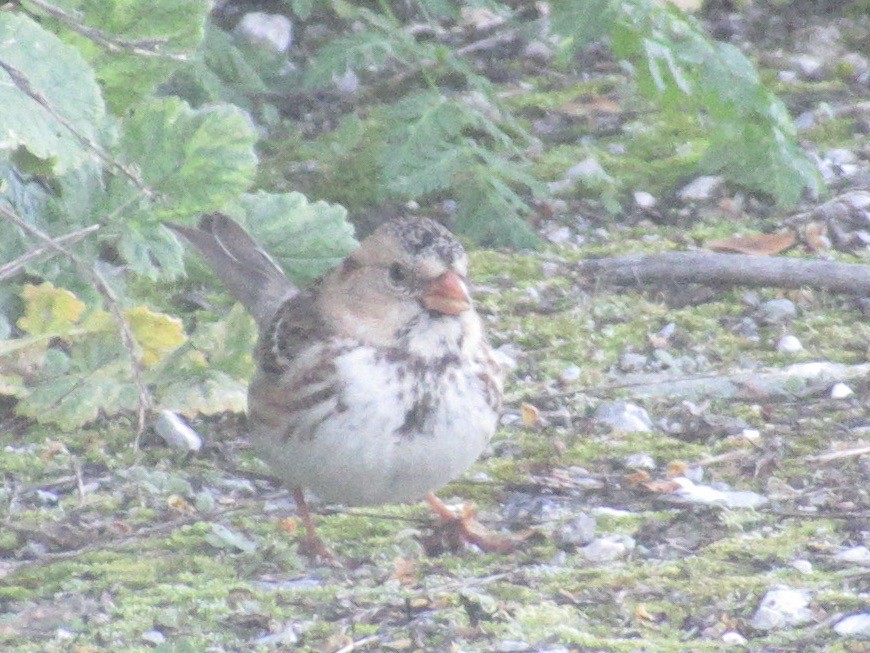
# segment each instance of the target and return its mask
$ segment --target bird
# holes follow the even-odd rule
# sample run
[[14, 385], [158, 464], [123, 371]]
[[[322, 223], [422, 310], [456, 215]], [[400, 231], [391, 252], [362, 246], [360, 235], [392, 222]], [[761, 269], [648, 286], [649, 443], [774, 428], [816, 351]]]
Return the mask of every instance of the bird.
[[334, 564], [334, 555], [319, 536], [305, 494], [306, 489], [324, 502], [355, 506], [401, 503], [425, 499], [453, 535], [487, 550], [508, 551], [514, 548], [512, 537], [486, 530], [467, 508], [457, 514], [433, 493], [467, 470], [477, 460], [496, 430], [503, 393], [503, 376], [489, 344], [469, 290], [467, 253], [457, 238], [443, 225], [426, 217], [405, 217], [384, 222], [336, 267], [306, 289], [297, 288], [271, 256], [237, 222], [221, 212], [202, 215], [196, 227], [167, 224], [200, 254], [234, 297], [248, 309], [259, 326], [259, 338], [254, 355], [256, 370], [248, 390], [247, 431], [256, 451], [282, 483], [291, 489], [305, 530], [303, 550], [311, 556]]

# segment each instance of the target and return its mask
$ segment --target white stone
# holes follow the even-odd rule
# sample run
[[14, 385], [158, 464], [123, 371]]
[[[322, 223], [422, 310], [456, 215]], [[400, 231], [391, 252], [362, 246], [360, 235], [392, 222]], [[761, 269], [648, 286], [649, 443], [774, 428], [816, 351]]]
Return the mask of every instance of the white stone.
[[791, 566], [795, 569], [804, 574], [811, 574], [813, 571], [813, 566], [808, 560], [804, 559], [797, 559], [791, 562]]
[[776, 348], [779, 352], [791, 354], [797, 353], [803, 350], [802, 344], [794, 335], [783, 335], [777, 343]]
[[202, 441], [200, 437], [180, 416], [173, 412], [168, 410], [162, 410], [155, 424], [155, 430], [171, 447], [182, 450], [195, 452], [200, 450], [202, 446]]
[[844, 637], [852, 637], [864, 639], [870, 639], [870, 613], [857, 613], [846, 617], [838, 622], [834, 627], [835, 632]]
[[753, 617], [751, 623], [753, 627], [762, 630], [769, 630], [799, 625], [812, 621], [812, 613], [808, 607], [810, 599], [809, 592], [785, 586], [781, 586], [767, 591]]
[[589, 157], [573, 166], [566, 172], [567, 179], [580, 179], [590, 181], [603, 181], [611, 179], [595, 157]]
[[846, 549], [834, 555], [834, 559], [841, 562], [856, 564], [863, 567], [870, 567], [870, 549], [867, 547], [862, 545]]
[[594, 419], [598, 422], [609, 426], [615, 430], [626, 433], [637, 432], [652, 432], [652, 422], [646, 410], [641, 407], [631, 403], [620, 401], [616, 402], [606, 402], [599, 405], [594, 414]]
[[848, 397], [854, 394], [854, 391], [847, 385], [843, 383], [836, 383], [831, 389], [830, 394], [831, 398], [836, 399], [843, 399]]
[[635, 203], [639, 208], [648, 209], [654, 208], [658, 200], [651, 194], [644, 191], [636, 191], [633, 195]]
[[252, 12], [245, 15], [239, 22], [235, 29], [236, 33], [253, 44], [267, 48], [278, 53], [285, 52], [292, 43], [292, 22], [285, 15], [260, 12]]
[[720, 176], [700, 176], [688, 184], [679, 191], [678, 196], [682, 201], [702, 201], [710, 199], [715, 192], [724, 183], [724, 178]]
[[739, 633], [735, 631], [726, 631], [722, 636], [722, 642], [729, 645], [745, 646], [748, 642], [746, 638]]

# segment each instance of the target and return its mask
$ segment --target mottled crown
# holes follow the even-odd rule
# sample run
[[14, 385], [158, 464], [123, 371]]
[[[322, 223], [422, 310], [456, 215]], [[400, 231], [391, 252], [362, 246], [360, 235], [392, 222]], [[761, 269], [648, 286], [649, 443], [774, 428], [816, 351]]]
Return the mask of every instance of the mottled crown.
[[429, 218], [416, 217], [414, 218], [403, 218], [392, 220], [382, 225], [379, 230], [394, 236], [401, 246], [414, 257], [425, 257], [432, 254], [448, 264], [465, 257], [465, 251], [462, 245], [446, 227]]

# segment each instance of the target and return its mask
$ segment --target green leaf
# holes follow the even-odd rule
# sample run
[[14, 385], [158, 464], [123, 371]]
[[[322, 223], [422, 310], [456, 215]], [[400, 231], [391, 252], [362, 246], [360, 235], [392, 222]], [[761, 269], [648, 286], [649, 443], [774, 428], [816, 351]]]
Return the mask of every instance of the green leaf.
[[[254, 149], [256, 134], [248, 114], [231, 105], [217, 105], [195, 110], [177, 99], [150, 100], [136, 109], [135, 113], [125, 122], [120, 147], [126, 160], [137, 166], [145, 183], [157, 195], [148, 201], [148, 210], [137, 213], [138, 221], [162, 222], [167, 219], [181, 219], [220, 207], [227, 201], [245, 190], [252, 182], [257, 161]], [[127, 192], [137, 194], [139, 190], [132, 188]]]
[[119, 250], [133, 272], [151, 279], [163, 278], [173, 279], [181, 275], [184, 270], [183, 256], [184, 252], [183, 246], [175, 236], [164, 225], [139, 225], [127, 223], [119, 226], [121, 235]]
[[[29, 18], [13, 11], [2, 11], [0, 15], [0, 63], [15, 70], [0, 70], [0, 148], [13, 151], [23, 146], [35, 157], [49, 162], [55, 172], [60, 173], [75, 168], [93, 156], [93, 151], [78, 138], [98, 143], [98, 129], [105, 116], [105, 106], [93, 71], [77, 50], [63, 43], [55, 36]], [[17, 87], [9, 73], [16, 75], [18, 83], [30, 89], [47, 103], [51, 111]]]
[[244, 413], [247, 405], [247, 388], [246, 384], [219, 370], [204, 368], [200, 368], [197, 374], [186, 373], [158, 387], [159, 403], [160, 407], [172, 410], [191, 418], [201, 415], [211, 415], [223, 413]]
[[258, 334], [256, 324], [241, 304], [236, 303], [226, 318], [217, 322], [204, 324], [200, 326], [191, 338], [194, 347], [207, 353], [210, 368], [225, 372], [235, 378], [248, 379], [253, 372], [253, 362], [252, 355]]
[[144, 3], [139, 0], [53, 0], [54, 4], [75, 15], [83, 24], [101, 31], [107, 38], [128, 43], [144, 42], [142, 48], [147, 51], [151, 43], [155, 44], [153, 56], [144, 56], [125, 46], [110, 50], [79, 34], [58, 26], [58, 30], [66, 41], [74, 45], [92, 64], [104, 89], [106, 101], [113, 112], [118, 116], [155, 90], [158, 84], [167, 79], [182, 62], [168, 55], [192, 56], [202, 38], [205, 21], [212, 4], [206, 0], [154, 0]]
[[346, 220], [346, 211], [342, 206], [329, 204], [322, 201], [311, 203], [300, 193], [273, 194], [261, 192], [254, 194], [247, 194], [226, 207], [226, 212], [247, 226], [254, 236], [297, 283], [304, 284], [314, 280], [336, 265], [357, 246], [352, 227]]

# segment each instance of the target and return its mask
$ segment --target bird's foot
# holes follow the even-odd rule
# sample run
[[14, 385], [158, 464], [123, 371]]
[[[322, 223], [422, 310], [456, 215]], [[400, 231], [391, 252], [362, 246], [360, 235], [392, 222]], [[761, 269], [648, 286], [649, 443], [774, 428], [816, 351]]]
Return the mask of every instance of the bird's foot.
[[464, 504], [458, 514], [439, 499], [433, 494], [427, 495], [427, 501], [439, 519], [439, 523], [435, 527], [435, 533], [431, 543], [436, 546], [426, 548], [457, 551], [462, 549], [464, 544], [472, 544], [487, 552], [504, 553], [509, 553], [517, 549], [525, 539], [495, 532], [487, 528], [476, 519], [474, 505], [468, 503]]
[[320, 564], [338, 569], [343, 567], [342, 563], [337, 559], [329, 548], [319, 536], [310, 534], [304, 536], [300, 539], [298, 547], [299, 553], [307, 557], [315, 564]]

